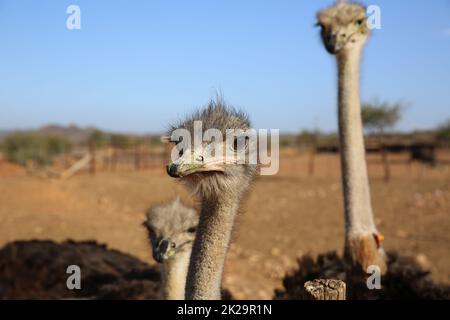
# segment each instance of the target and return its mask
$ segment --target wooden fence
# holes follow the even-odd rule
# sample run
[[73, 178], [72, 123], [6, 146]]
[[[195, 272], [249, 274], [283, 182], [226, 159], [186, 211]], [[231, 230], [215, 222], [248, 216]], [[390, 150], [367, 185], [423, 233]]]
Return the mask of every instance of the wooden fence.
[[65, 155], [63, 162], [63, 169], [58, 176], [64, 180], [79, 172], [88, 172], [93, 175], [98, 172], [107, 171], [136, 171], [163, 168], [170, 160], [170, 153], [172, 145], [167, 144], [159, 146], [151, 147], [147, 145], [137, 145], [134, 147], [125, 149], [108, 147], [106, 148], [96, 148], [92, 145], [86, 150], [78, 150], [73, 154]]

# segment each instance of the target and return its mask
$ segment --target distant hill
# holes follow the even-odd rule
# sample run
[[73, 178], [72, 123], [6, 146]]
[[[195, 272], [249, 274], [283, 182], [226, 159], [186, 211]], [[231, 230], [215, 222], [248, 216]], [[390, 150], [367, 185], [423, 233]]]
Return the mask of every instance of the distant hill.
[[73, 143], [79, 143], [87, 140], [88, 138], [96, 129], [91, 127], [83, 128], [73, 125], [66, 126], [54, 125], [47, 125], [35, 131], [36, 133], [55, 136], [62, 137]]
[[66, 126], [62, 125], [50, 124], [37, 129], [32, 129], [0, 130], [0, 143], [4, 142], [4, 139], [11, 135], [16, 133], [35, 134], [40, 134], [50, 136], [55, 136], [63, 138], [70, 142], [74, 144], [78, 144], [86, 142], [87, 140], [94, 131], [100, 131], [107, 136], [116, 134], [125, 136], [130, 137], [137, 137], [145, 139], [148, 141], [157, 141], [159, 144], [160, 138], [160, 134], [153, 133], [141, 134], [125, 133], [106, 131], [93, 127], [82, 127], [75, 125], [70, 125]]
[[75, 144], [85, 141], [96, 129], [92, 127], [83, 128], [75, 125], [64, 126], [51, 124], [38, 129], [30, 130], [0, 130], [0, 142], [10, 135], [16, 133], [29, 133], [47, 135], [56, 136], [64, 138], [69, 141]]

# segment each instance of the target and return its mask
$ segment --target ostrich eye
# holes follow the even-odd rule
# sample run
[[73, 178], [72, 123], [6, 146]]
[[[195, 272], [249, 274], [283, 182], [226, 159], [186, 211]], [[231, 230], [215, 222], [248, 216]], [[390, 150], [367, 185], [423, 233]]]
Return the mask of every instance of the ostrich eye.
[[192, 227], [187, 230], [189, 233], [195, 233], [196, 231], [196, 227]]
[[177, 247], [176, 246], [176, 245], [173, 241], [171, 244], [172, 249], [173, 248]]
[[[233, 147], [233, 151], [237, 152], [238, 150], [238, 139], [236, 136], [234, 139], [232, 149]], [[244, 145], [244, 149], [247, 149], [248, 148], [248, 144], [249, 138], [248, 136], [245, 136]]]
[[[175, 144], [176, 148], [183, 140], [183, 137], [180, 137], [179, 140], [171, 140], [170, 142]], [[178, 153], [179, 157], [180, 157], [184, 154], [184, 150], [182, 149], [180, 149]]]
[[356, 21], [356, 23], [359, 27], [360, 26], [363, 24], [364, 20], [365, 19], [360, 19]]

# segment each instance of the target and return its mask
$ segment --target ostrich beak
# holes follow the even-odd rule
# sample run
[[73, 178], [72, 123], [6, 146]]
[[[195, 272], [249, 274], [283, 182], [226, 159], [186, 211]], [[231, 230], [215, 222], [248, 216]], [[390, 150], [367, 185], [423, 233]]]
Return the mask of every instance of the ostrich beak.
[[172, 163], [166, 166], [167, 172], [171, 177], [180, 178], [187, 176], [194, 173], [207, 172], [224, 172], [224, 167], [223, 163], [217, 162], [211, 162], [209, 163]]
[[343, 48], [344, 44], [342, 41], [339, 41], [337, 35], [329, 34], [327, 35], [325, 35], [325, 40], [324, 42], [326, 50], [331, 54], [334, 55], [338, 54], [341, 50]]
[[153, 251], [153, 257], [158, 263], [162, 263], [166, 260], [170, 258], [175, 252], [174, 247], [175, 249], [175, 243], [174, 243], [169, 239], [161, 239], [157, 244]]

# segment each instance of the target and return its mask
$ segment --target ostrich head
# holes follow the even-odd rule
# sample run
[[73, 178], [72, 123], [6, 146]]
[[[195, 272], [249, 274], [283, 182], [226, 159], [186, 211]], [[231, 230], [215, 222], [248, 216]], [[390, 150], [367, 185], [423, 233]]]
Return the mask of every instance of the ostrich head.
[[[179, 178], [196, 193], [204, 199], [214, 200], [226, 194], [228, 198], [237, 198], [248, 186], [256, 171], [256, 163], [251, 163], [249, 154], [255, 151], [255, 139], [249, 138], [246, 132], [251, 127], [246, 114], [227, 105], [220, 99], [211, 102], [203, 109], [196, 112], [171, 129], [172, 142], [176, 143], [179, 157], [167, 166], [167, 171], [170, 176]], [[195, 125], [196, 121], [201, 121], [201, 132], [203, 136], [202, 142], [196, 146], [189, 143], [186, 150], [178, 148], [182, 140], [173, 138], [174, 130], [181, 129], [194, 138]], [[204, 139], [207, 135], [213, 131], [214, 138]], [[228, 134], [234, 132], [232, 136]], [[245, 161], [241, 161], [243, 156]]]
[[178, 198], [169, 204], [151, 208], [147, 211], [147, 218], [144, 224], [148, 231], [153, 253], [153, 257], [157, 262], [161, 263], [181, 252], [191, 251], [192, 244], [194, 240], [196, 228], [198, 224], [198, 216], [195, 210], [184, 206]]
[[369, 29], [367, 24], [366, 11], [364, 6], [354, 3], [339, 2], [321, 11], [317, 15], [318, 24], [321, 28], [321, 37], [327, 51], [331, 54], [338, 54], [341, 52], [354, 48], [362, 48], [364, 45], [369, 35]]

